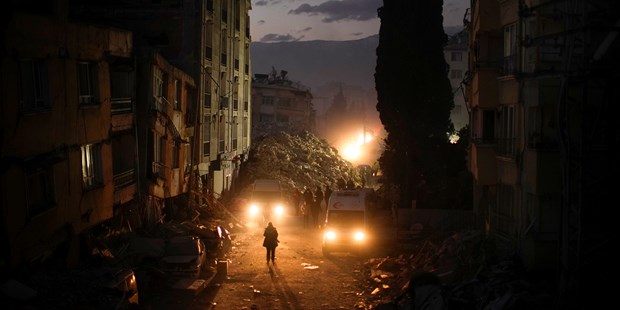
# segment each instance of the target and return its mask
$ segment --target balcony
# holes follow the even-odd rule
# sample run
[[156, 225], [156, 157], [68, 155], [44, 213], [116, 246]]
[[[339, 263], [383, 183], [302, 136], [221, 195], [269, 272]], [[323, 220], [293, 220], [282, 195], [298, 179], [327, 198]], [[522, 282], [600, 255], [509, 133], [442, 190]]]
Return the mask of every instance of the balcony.
[[497, 79], [498, 75], [497, 71], [493, 70], [479, 70], [473, 74], [471, 89], [471, 105], [474, 109], [475, 107], [486, 108], [493, 108], [497, 107], [499, 103], [498, 98], [498, 83]]
[[133, 98], [130, 97], [126, 98], [111, 98], [111, 111], [112, 115], [122, 114], [127, 113], [131, 113], [133, 109], [132, 106], [132, 99]]
[[153, 176], [158, 178], [165, 179], [167, 178], [167, 173], [168, 167], [166, 167], [163, 163], [157, 162], [152, 162], [152, 171], [151, 171]]
[[497, 167], [495, 147], [494, 145], [486, 144], [472, 144], [471, 148], [470, 169], [474, 177], [477, 181], [479, 185], [492, 185], [497, 183]]
[[524, 155], [524, 175], [528, 181], [524, 182], [528, 187], [527, 189], [531, 194], [542, 195], [552, 193], [558, 193], [561, 189], [561, 174], [560, 155], [557, 150], [543, 150], [527, 149]]

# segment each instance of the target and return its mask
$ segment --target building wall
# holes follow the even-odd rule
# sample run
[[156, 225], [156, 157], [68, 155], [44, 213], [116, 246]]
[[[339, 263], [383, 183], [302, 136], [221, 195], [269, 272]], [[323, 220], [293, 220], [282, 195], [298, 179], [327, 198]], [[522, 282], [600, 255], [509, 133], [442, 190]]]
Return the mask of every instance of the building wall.
[[452, 109], [450, 117], [455, 129], [457, 131], [469, 124], [469, 115], [462, 87], [462, 83], [466, 77], [468, 70], [468, 35], [466, 31], [454, 35], [449, 41], [447, 45], [444, 49], [444, 57], [449, 67], [448, 77], [450, 81], [454, 97], [454, 108]]
[[254, 79], [252, 85], [252, 100], [253, 104], [252, 115], [252, 136], [257, 137], [271, 132], [282, 131], [293, 133], [304, 131], [314, 132], [314, 112], [312, 100], [312, 95], [307, 87], [289, 80], [284, 77], [272, 74], [269, 78], [267, 75], [259, 75], [259, 78]]
[[[113, 213], [114, 186], [109, 132], [111, 128], [109, 70], [107, 55], [118, 57], [130, 57], [132, 50], [132, 33], [84, 24], [67, 23], [63, 15], [32, 15], [20, 12], [13, 12], [5, 30], [6, 52], [2, 59], [2, 104], [1, 147], [2, 167], [0, 181], [2, 204], [3, 233], [10, 249], [7, 258], [11, 265], [18, 265], [30, 261], [42, 260], [61, 247], [66, 264], [76, 264], [78, 259], [78, 234], [110, 218]], [[96, 90], [93, 103], [85, 104], [79, 102], [79, 65], [83, 61], [89, 62], [91, 87]], [[93, 186], [87, 186], [83, 173], [83, 146], [96, 143], [100, 148], [91, 159], [95, 164]], [[20, 91], [25, 84], [42, 86], [41, 100], [37, 109], [26, 108], [21, 104]], [[26, 67], [23, 60], [36, 60], [38, 65]], [[28, 76], [41, 77], [36, 82]], [[31, 71], [37, 67], [41, 71]]]

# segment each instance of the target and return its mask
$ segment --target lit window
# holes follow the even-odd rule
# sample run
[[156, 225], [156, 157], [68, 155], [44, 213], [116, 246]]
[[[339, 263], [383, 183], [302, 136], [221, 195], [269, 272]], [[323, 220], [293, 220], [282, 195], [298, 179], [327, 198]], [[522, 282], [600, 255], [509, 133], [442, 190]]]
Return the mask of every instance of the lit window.
[[101, 148], [100, 144], [89, 144], [81, 146], [82, 171], [83, 181], [85, 189], [90, 189], [97, 186], [102, 184], [102, 180], [101, 157]]

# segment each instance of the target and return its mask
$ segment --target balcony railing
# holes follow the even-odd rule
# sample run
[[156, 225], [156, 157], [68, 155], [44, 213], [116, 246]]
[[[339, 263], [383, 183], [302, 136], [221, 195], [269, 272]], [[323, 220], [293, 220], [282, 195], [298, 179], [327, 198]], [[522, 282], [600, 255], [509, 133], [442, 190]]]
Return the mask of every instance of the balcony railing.
[[498, 155], [503, 156], [512, 157], [517, 154], [516, 153], [516, 138], [500, 138], [496, 139], [497, 144], [496, 145], [496, 151]]
[[157, 162], [152, 162], [152, 172], [153, 176], [160, 177], [158, 178], [166, 179], [166, 176], [167, 168], [163, 163]]
[[511, 56], [506, 56], [504, 57], [503, 66], [503, 70], [502, 72], [504, 76], [510, 75], [514, 75], [517, 71], [517, 65], [516, 63], [517, 59], [516, 55], [509, 55]]
[[130, 184], [134, 182], [134, 169], [132, 169], [116, 174], [113, 176], [115, 190], [117, 190]]
[[133, 98], [130, 97], [126, 98], [112, 98], [111, 101], [111, 112], [113, 115], [117, 114], [121, 114], [128, 113], [132, 112], [132, 99]]

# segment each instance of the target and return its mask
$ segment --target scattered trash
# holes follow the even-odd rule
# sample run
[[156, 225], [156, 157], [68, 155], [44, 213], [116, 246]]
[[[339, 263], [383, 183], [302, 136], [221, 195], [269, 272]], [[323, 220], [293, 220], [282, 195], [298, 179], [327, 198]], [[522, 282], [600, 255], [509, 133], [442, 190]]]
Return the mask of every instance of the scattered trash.
[[310, 270], [314, 270], [319, 268], [320, 267], [315, 265], [311, 265], [309, 266], [305, 266], [304, 269]]
[[377, 294], [380, 290], [379, 288], [375, 288], [371, 293], [371, 295], [373, 295]]

